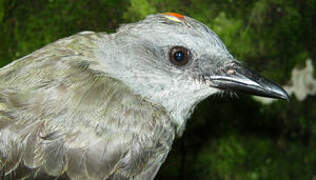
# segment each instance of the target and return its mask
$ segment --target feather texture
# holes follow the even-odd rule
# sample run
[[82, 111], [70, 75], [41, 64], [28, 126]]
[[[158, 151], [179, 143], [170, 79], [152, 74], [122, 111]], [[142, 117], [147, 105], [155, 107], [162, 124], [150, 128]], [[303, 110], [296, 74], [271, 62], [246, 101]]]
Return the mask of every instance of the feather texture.
[[46, 174], [52, 177], [67, 177], [73, 179], [104, 179], [108, 178], [117, 179], [131, 179], [143, 176], [147, 179], [152, 179], [160, 165], [164, 161], [173, 141], [175, 134], [174, 126], [169, 119], [164, 108], [148, 101], [133, 93], [128, 87], [118, 80], [111, 78], [105, 73], [93, 68], [99, 63], [93, 52], [98, 39], [106, 39], [108, 35], [102, 33], [84, 32], [55, 42], [1, 69], [0, 74], [0, 168], [3, 176], [19, 178], [28, 177], [35, 178]]
[[[222, 74], [226, 75], [226, 69], [237, 63], [216, 34], [205, 25], [186, 16], [177, 15], [178, 21], [170, 20], [170, 13], [151, 15], [141, 21], [121, 26], [117, 32], [112, 34], [84, 32], [54, 42], [0, 69], [0, 176], [14, 179], [23, 178], [37, 179], [50, 178], [67, 178], [79, 180], [120, 179], [153, 179], [167, 156], [176, 135], [180, 137], [185, 128], [186, 122], [199, 102], [211, 95], [221, 91], [217, 86], [217, 79], [210, 79]], [[174, 46], [181, 47], [190, 53], [187, 63], [181, 66], [170, 61]], [[235, 81], [224, 81], [230, 83]]]

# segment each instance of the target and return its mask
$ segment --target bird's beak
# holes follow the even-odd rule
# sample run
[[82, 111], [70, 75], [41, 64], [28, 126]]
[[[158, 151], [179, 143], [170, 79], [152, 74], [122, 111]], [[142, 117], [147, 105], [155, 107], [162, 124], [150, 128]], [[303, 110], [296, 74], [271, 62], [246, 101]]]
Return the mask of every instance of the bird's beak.
[[233, 62], [222, 66], [219, 71], [216, 72], [216, 75], [209, 76], [208, 78], [211, 82], [212, 86], [221, 89], [231, 91], [236, 91], [245, 92], [249, 94], [266, 97], [289, 100], [289, 97], [285, 90], [276, 84], [269, 80], [250, 70], [243, 66], [237, 62]]

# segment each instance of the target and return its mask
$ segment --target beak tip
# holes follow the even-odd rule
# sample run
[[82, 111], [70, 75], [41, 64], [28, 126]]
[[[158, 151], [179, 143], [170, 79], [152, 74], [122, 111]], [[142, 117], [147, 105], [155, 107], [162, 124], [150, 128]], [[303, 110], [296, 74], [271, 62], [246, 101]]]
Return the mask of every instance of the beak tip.
[[281, 98], [289, 102], [290, 100], [288, 93], [284, 90], [283, 91], [282, 95], [281, 93]]
[[290, 99], [287, 93], [280, 95], [280, 99], [282, 99], [287, 101], [291, 100]]
[[290, 98], [287, 92], [282, 88], [278, 86], [277, 85], [274, 89], [273, 87], [273, 91], [275, 95], [274, 96], [275, 98], [282, 99], [288, 101], [290, 100]]

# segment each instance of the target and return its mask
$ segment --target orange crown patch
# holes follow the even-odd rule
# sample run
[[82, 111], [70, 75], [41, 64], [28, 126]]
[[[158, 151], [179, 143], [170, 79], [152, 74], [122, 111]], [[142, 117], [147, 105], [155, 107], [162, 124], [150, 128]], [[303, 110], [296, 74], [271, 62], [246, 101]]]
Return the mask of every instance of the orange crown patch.
[[184, 19], [184, 16], [180, 14], [171, 12], [166, 12], [168, 13], [160, 13], [166, 16], [167, 19], [168, 17], [168, 19], [173, 21], [180, 22]]

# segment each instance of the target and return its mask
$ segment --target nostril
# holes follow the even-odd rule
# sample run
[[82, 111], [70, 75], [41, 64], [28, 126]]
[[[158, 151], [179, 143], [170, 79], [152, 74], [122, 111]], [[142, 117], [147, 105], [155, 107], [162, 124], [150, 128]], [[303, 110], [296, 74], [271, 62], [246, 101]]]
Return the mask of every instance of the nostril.
[[227, 72], [228, 75], [232, 75], [235, 74], [235, 70], [233, 69], [228, 69]]

